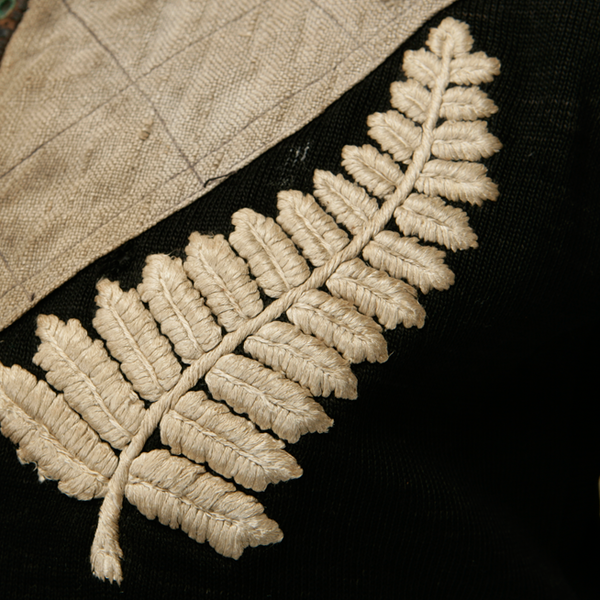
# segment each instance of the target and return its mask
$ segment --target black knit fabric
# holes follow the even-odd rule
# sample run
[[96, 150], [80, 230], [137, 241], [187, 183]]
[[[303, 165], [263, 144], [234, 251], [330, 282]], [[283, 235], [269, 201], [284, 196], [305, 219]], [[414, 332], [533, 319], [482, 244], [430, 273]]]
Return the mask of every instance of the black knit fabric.
[[[90, 573], [89, 554], [101, 501], [81, 502], [59, 493], [55, 482], [38, 483], [34, 466], [18, 464], [13, 443], [0, 436], [0, 597], [8, 600], [28, 598], [286, 598], [521, 599], [599, 599], [600, 533], [597, 484], [600, 473], [600, 414], [597, 388], [600, 270], [600, 69], [600, 4], [594, 0], [460, 0], [434, 17], [378, 69], [298, 133], [271, 150], [198, 201], [86, 268], [0, 335], [0, 361], [7, 366], [17, 363], [41, 378], [44, 373], [31, 362], [38, 342], [34, 333], [39, 313], [79, 319], [93, 337], [95, 282], [104, 277], [119, 281], [125, 290], [139, 283], [146, 255], [159, 252], [182, 256], [190, 232], [230, 234], [232, 212], [246, 206], [275, 218], [277, 192], [285, 188], [311, 192], [314, 168], [339, 172], [342, 146], [368, 144], [366, 116], [389, 109], [389, 85], [400, 77], [403, 52], [423, 47], [429, 30], [448, 15], [468, 23], [477, 49], [500, 59], [503, 73], [485, 88], [500, 109], [488, 125], [505, 147], [485, 163], [500, 190], [499, 201], [467, 209], [481, 247], [447, 256], [457, 283], [448, 291], [419, 296], [428, 316], [423, 330], [398, 328], [385, 334], [391, 355], [386, 364], [352, 366], [360, 382], [357, 401], [325, 399], [321, 402], [336, 424], [326, 435], [310, 434], [288, 448], [305, 471], [300, 479], [275, 485], [256, 495], [286, 535], [279, 545], [247, 549], [239, 561], [221, 557], [210, 548], [145, 517], [125, 501], [120, 523], [124, 578], [121, 588], [96, 580]], [[148, 441], [148, 448], [160, 445], [156, 435]]]

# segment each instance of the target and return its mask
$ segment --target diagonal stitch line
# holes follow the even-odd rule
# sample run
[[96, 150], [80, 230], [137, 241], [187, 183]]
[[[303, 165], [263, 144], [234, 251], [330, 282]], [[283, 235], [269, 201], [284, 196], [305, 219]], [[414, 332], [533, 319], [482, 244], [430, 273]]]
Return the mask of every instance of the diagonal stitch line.
[[[404, 201], [430, 159], [435, 126], [439, 118], [444, 93], [450, 80], [451, 49], [454, 45], [446, 39], [442, 41], [441, 64], [440, 72], [431, 88], [431, 101], [427, 109], [420, 143], [413, 153], [411, 162], [393, 194], [389, 196], [360, 234], [321, 267], [316, 267], [307, 281], [271, 304], [239, 330], [226, 335], [218, 346], [186, 368], [179, 381], [170, 393], [164, 393], [146, 413], [140, 427], [140, 432], [135, 435], [130, 445], [119, 457], [119, 463], [108, 486], [107, 495], [102, 506], [91, 558], [95, 575], [120, 582], [121, 574], [119, 563], [122, 554], [118, 540], [118, 521], [130, 467], [136, 471], [134, 461], [142, 450], [146, 441], [165, 414], [201, 377], [206, 377], [209, 369], [227, 353], [232, 352], [246, 338], [246, 343], [261, 338], [260, 327], [282, 315], [284, 311], [298, 301], [308, 289], [322, 288], [324, 284], [345, 260], [358, 256], [370, 239], [384, 228], [394, 212]], [[167, 459], [182, 465], [179, 472], [183, 475], [194, 471], [185, 465], [184, 459]], [[349, 397], [356, 397], [356, 378], [348, 367], [344, 379], [354, 380], [354, 388]], [[304, 342], [300, 345], [290, 338], [289, 343], [300, 351], [311, 345]], [[265, 331], [264, 335], [273, 343], [284, 341], [283, 337], [270, 335]], [[276, 326], [282, 334], [285, 325], [272, 323], [272, 332]], [[182, 518], [178, 517], [178, 524], [190, 535], [194, 537], [183, 524]], [[340, 397], [348, 392], [341, 390], [338, 394], [338, 387], [336, 382], [335, 394]], [[166, 459], [169, 455], [167, 450], [162, 450], [162, 458]], [[341, 374], [343, 370], [340, 365], [334, 369]], [[157, 469], [163, 469], [162, 464], [154, 462]], [[137, 473], [145, 472], [141, 466]], [[137, 505], [144, 514], [149, 513]], [[111, 558], [117, 563], [109, 564]]]
[[[289, 94], [273, 105], [257, 115], [257, 116], [236, 132], [219, 146], [200, 157], [193, 163], [194, 166], [198, 165], [201, 161], [222, 149], [226, 145], [267, 113], [317, 84], [331, 73], [336, 71], [339, 66], [347, 61], [356, 53], [363, 51], [370, 56], [370, 54], [363, 48], [373, 39], [382, 32], [394, 26], [397, 21], [401, 18], [401, 14], [397, 17], [391, 20], [387, 27], [376, 31], [373, 36], [363, 43], [356, 47], [353, 51], [346, 55], [324, 73], [311, 81], [303, 87]], [[237, 166], [243, 163], [246, 157], [235, 163], [231, 171], [235, 171]], [[295, 130], [294, 125], [286, 130], [284, 137]], [[260, 153], [269, 145], [265, 144], [256, 150]]]
[[[134, 204], [128, 206], [118, 213], [109, 221], [100, 225], [84, 238], [79, 240], [65, 251], [69, 251], [76, 247], [85, 240], [93, 236], [94, 233], [118, 219], [122, 213], [132, 209], [137, 205], [143, 202], [148, 196], [164, 186], [171, 181], [184, 174], [191, 169], [197, 175], [194, 167], [207, 157], [217, 152], [229, 143], [242, 132], [244, 131], [262, 117], [280, 105], [317, 84], [346, 59], [344, 59], [339, 62], [329, 71], [309, 83], [306, 88], [302, 88], [290, 94], [275, 104], [258, 115], [237, 132], [215, 149], [200, 158], [188, 168], [183, 169], [157, 185]], [[237, 166], [243, 164], [248, 155], [246, 155], [234, 164], [231, 171], [237, 170]], [[195, 191], [184, 198], [178, 205], [186, 202], [188, 198], [197, 196], [199, 192]], [[263, 144], [260, 148], [249, 154], [260, 153], [269, 146], [268, 144]], [[29, 280], [45, 269], [45, 265], [26, 279]], [[0, 298], [0, 299], [15, 287], [15, 285], [6, 291]], [[159, 214], [159, 216], [169, 212], [168, 209]], [[205, 187], [202, 181], [198, 178], [203, 188]], [[356, 51], [360, 51], [359, 47]]]
[[102, 42], [96, 34], [84, 20], [84, 19], [72, 9], [67, 0], [61, 0], [67, 9], [83, 26], [105, 52], [112, 58], [115, 63], [146, 101], [152, 109], [155, 115], [161, 123], [174, 146], [202, 186], [204, 182], [196, 171], [190, 160], [179, 145], [171, 132], [162, 116], [153, 102], [142, 90], [135, 80], [131, 76], [108, 46]]
[[[361, 50], [361, 47], [357, 49], [334, 65], [331, 69], [313, 80], [304, 87], [297, 90], [263, 111], [219, 146], [202, 156], [189, 167], [185, 168], [162, 181], [135, 203], [127, 206], [113, 217], [110, 221], [103, 223], [93, 230], [84, 238], [78, 241], [62, 252], [68, 252], [91, 237], [99, 230], [107, 226], [125, 212], [132, 209], [137, 205], [143, 202], [148, 196], [191, 169], [197, 175], [194, 169], [201, 161], [219, 151], [266, 114], [272, 111], [277, 107], [309, 89], [323, 80], [352, 54]], [[259, 154], [269, 147], [267, 143], [241, 158], [231, 167], [230, 172], [236, 171], [238, 166], [244, 164], [248, 156], [258, 153]], [[197, 197], [199, 192], [195, 191], [176, 204], [180, 206], [191, 197]], [[47, 265], [43, 265], [26, 279], [29, 280], [36, 276], [45, 269]], [[295, 130], [293, 126], [284, 132], [283, 136], [287, 137], [288, 133]], [[160, 212], [158, 216], [169, 213], [169, 209]], [[1, 295], [0, 299], [15, 287], [14, 286]], [[204, 190], [205, 184], [198, 178]], [[214, 177], [210, 180], [218, 179], [221, 177]]]
[[[233, 19], [228, 21], [218, 28], [204, 36], [190, 42], [170, 56], [158, 63], [146, 72], [134, 79], [126, 73], [131, 83], [127, 86], [113, 95], [113, 96], [88, 113], [79, 118], [71, 124], [51, 138], [42, 143], [39, 147], [35, 149], [27, 156], [20, 160], [7, 171], [0, 176], [1, 179], [14, 169], [27, 160], [41, 148], [72, 127], [76, 125], [92, 114], [97, 110], [126, 90], [137, 82], [143, 79], [155, 70], [166, 64], [172, 59], [190, 48], [196, 44], [212, 37], [223, 29], [248, 15], [262, 7], [264, 5], [258, 5]], [[346, 60], [356, 52], [368, 44], [383, 31], [393, 25], [400, 17], [400, 15], [390, 21], [388, 27], [374, 32], [373, 36], [357, 46], [351, 53], [346, 56], [344, 60]], [[335, 71], [341, 62], [335, 65], [327, 72]], [[204, 156], [194, 163], [195, 167]], [[311, 86], [314, 82], [307, 84], [305, 89]], [[369, 52], [365, 51], [368, 56], [373, 58]], [[214, 152], [218, 151], [222, 146], [219, 146]], [[310, 1], [320, 8], [316, 3], [312, 0]], [[328, 15], [331, 19], [335, 21], [334, 17]], [[231, 140], [227, 140], [224, 145]], [[272, 108], [279, 105], [275, 104]], [[353, 38], [348, 34], [351, 39]]]
[[[330, 69], [320, 76], [311, 81], [303, 87], [289, 94], [274, 104], [257, 115], [237, 131], [228, 139], [219, 146], [200, 157], [193, 163], [195, 166], [208, 157], [220, 150], [247, 129], [267, 114], [296, 96], [308, 90], [319, 83], [328, 76], [331, 72], [335, 72], [339, 65], [345, 62], [350, 57], [357, 52], [361, 51], [363, 47], [359, 47], [339, 61]], [[288, 133], [296, 130], [293, 124], [284, 134], [283, 139], [287, 137]], [[254, 152], [261, 152], [268, 147], [268, 144], [264, 144]], [[234, 164], [231, 170], [235, 170], [236, 167], [244, 161], [245, 157]]]
[[199, 38], [191, 41], [173, 54], [155, 65], [146, 72], [140, 75], [134, 79], [130, 78], [130, 83], [125, 87], [112, 94], [109, 98], [97, 106], [87, 113], [83, 114], [63, 129], [39, 145], [26, 156], [19, 160], [11, 167], [7, 171], [0, 175], [0, 180], [29, 159], [39, 150], [73, 127], [77, 125], [90, 116], [141, 80], [142, 80], [154, 71], [170, 61], [172, 59], [195, 45], [212, 37], [230, 25], [240, 20], [261, 7], [256, 5], [255, 7], [241, 14], [234, 19], [228, 21], [218, 28]]
[[139, 75], [134, 81], [138, 81], [144, 78], [157, 69], [163, 66], [182, 53], [186, 51], [195, 45], [215, 36], [218, 33], [227, 27], [256, 11], [264, 6], [262, 3], [242, 13], [236, 18], [226, 21], [224, 24], [208, 33], [186, 44], [171, 55], [162, 60], [145, 72]]
[[[148, 196], [164, 186], [171, 181], [184, 174], [191, 169], [204, 189], [205, 185], [196, 173], [195, 168], [199, 163], [207, 157], [217, 152], [266, 114], [290, 99], [316, 85], [333, 71], [350, 56], [361, 49], [357, 48], [356, 50], [334, 65], [332, 69], [310, 82], [306, 87], [299, 89], [292, 93], [262, 112], [214, 150], [204, 155], [188, 167], [174, 174], [167, 179], [161, 182], [134, 204], [128, 206], [118, 213], [109, 221], [100, 225], [84, 238], [76, 242], [73, 246], [69, 247], [66, 251], [72, 250], [85, 240], [90, 238], [97, 231], [110, 224], [123, 213], [134, 208], [137, 205], [143, 202]], [[235, 171], [238, 165], [243, 164], [248, 155], [246, 155], [236, 162], [230, 171]], [[268, 144], [264, 144], [259, 148], [249, 154], [261, 153], [264, 149], [268, 147]], [[178, 203], [179, 206], [189, 198], [199, 195], [197, 190]], [[26, 279], [29, 280], [39, 274], [45, 267], [45, 265]], [[0, 298], [1, 298], [16, 286], [12, 286]], [[159, 214], [161, 215], [169, 212], [168, 209]]]
[[[190, 171], [186, 168], [171, 176], [166, 180], [161, 182], [153, 188], [137, 202], [124, 208], [108, 221], [94, 228], [88, 235], [67, 248], [61, 251], [61, 255], [72, 250], [77, 247], [88, 239], [92, 237], [99, 231], [108, 226], [120, 217], [124, 213], [134, 208], [141, 203], [151, 194], [155, 192], [169, 182]], [[30, 275], [25, 281], [29, 281], [34, 278], [46, 269], [48, 263], [45, 263], [42, 267]], [[178, 206], [192, 198], [198, 197], [198, 191], [194, 191], [183, 198], [177, 205]], [[23, 282], [19, 282], [8, 289], [0, 296], [1, 299], [19, 285], [25, 289]], [[158, 217], [170, 214], [170, 209], [167, 209], [158, 214]], [[6, 264], [8, 270], [12, 273], [8, 264], [4, 257], [0, 252], [0, 256]], [[15, 276], [15, 281], [18, 281]], [[56, 256], [51, 259], [54, 260]], [[173, 212], [178, 209], [174, 209]]]
[[[363, 46], [366, 43], [358, 43], [355, 39], [353, 35], [340, 23], [338, 19], [327, 10], [319, 4], [318, 4], [316, 0], [310, 0], [310, 2], [313, 6], [319, 10], [338, 28], [345, 33], [347, 37], [352, 40], [355, 46], [355, 50]], [[375, 58], [366, 50], [366, 54], [372, 59]]]
[[[338, 66], [347, 60], [354, 54], [362, 49], [372, 38], [346, 56], [320, 77], [312, 81], [304, 87], [292, 93], [261, 113], [237, 132], [230, 138], [213, 150], [199, 158], [191, 167], [196, 176], [198, 175], [194, 169], [202, 160], [218, 151], [231, 142], [233, 138], [237, 136], [259, 119], [273, 109], [320, 82], [323, 79], [338, 68]], [[127, 207], [115, 215], [113, 219], [97, 227], [84, 238], [78, 241], [65, 251], [68, 251], [76, 247], [84, 241], [92, 237], [94, 233], [113, 222], [115, 219], [119, 218], [122, 213], [132, 209], [138, 204], [144, 201], [147, 196], [176, 178], [185, 173], [189, 169], [184, 169], [159, 184], [137, 202]], [[259, 152], [259, 154], [269, 147], [267, 143], [259, 147], [259, 148], [237, 161], [230, 170], [230, 172], [237, 170], [238, 165], [242, 165], [248, 156]], [[197, 196], [199, 192], [195, 191], [187, 196], [177, 203], [177, 206], [185, 205], [188, 199]], [[375, 34], [380, 34], [382, 31], [391, 27], [399, 20], [399, 16], [392, 20], [388, 26], [382, 30], [378, 30]], [[30, 276], [24, 281], [28, 281], [39, 274], [45, 267], [45, 265]], [[295, 130], [294, 125], [285, 131], [282, 139], [286, 137]], [[158, 217], [166, 214], [170, 214], [170, 208], [158, 214]], [[12, 290], [17, 286], [13, 286], [0, 296], [0, 299]], [[210, 180], [218, 179], [221, 177], [215, 177]], [[132, 85], [136, 83], [132, 79]]]
[[19, 160], [5, 172], [0, 175], [0, 180], [2, 179], [25, 162], [40, 150], [52, 142], [70, 129], [74, 127], [96, 112], [133, 86], [135, 85], [132, 81], [125, 87], [116, 92], [103, 102], [79, 117], [60, 131], [41, 143], [26, 156]]

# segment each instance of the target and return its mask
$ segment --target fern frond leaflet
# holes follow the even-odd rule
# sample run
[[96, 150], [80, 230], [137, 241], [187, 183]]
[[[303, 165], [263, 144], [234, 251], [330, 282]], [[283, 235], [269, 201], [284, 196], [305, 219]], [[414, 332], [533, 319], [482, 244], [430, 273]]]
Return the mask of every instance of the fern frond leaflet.
[[[445, 204], [437, 195], [474, 204], [497, 197], [497, 188], [477, 160], [491, 156], [501, 145], [481, 120], [497, 110], [484, 92], [468, 86], [491, 80], [498, 72], [500, 63], [481, 52], [470, 54], [473, 42], [467, 25], [447, 18], [429, 36], [426, 49], [405, 53], [404, 67], [409, 80], [391, 85], [393, 111], [372, 115], [367, 124], [383, 152], [370, 145], [343, 148], [343, 166], [356, 183], [327, 171], [315, 172], [314, 197], [293, 191], [280, 192], [277, 222], [245, 207], [231, 217], [236, 229], [230, 237], [191, 234], [185, 264], [166, 255], [150, 257], [140, 288], [124, 292], [116, 282], [99, 282], [98, 309], [94, 323], [120, 367], [81, 328], [57, 323], [54, 332], [40, 328], [42, 343], [36, 360], [81, 416], [74, 417], [123, 450], [98, 493], [106, 494], [92, 548], [92, 569], [98, 577], [120, 582], [122, 552], [118, 542], [118, 521], [124, 494], [147, 516], [181, 528], [198, 541], [208, 540], [223, 555], [238, 556], [248, 542], [236, 537], [237, 525], [223, 538], [209, 536], [211, 527], [223, 528], [222, 519], [204, 529], [210, 510], [196, 503], [196, 478], [222, 485], [187, 459], [205, 462], [220, 473], [254, 489], [299, 475], [299, 468], [284, 457], [282, 438], [294, 443], [303, 433], [328, 430], [332, 422], [312, 396], [334, 394], [338, 397], [355, 398], [357, 380], [348, 363], [387, 360], [387, 345], [373, 316], [386, 328], [422, 326], [425, 315], [414, 288], [399, 280], [405, 278], [426, 293], [430, 288], [446, 289], [454, 278], [443, 262], [444, 253], [386, 227], [394, 214], [399, 231], [457, 250], [477, 246], [464, 211]], [[130, 379], [115, 395], [139, 403], [141, 418], [121, 419], [121, 405], [94, 378], [93, 369], [102, 367], [107, 379], [116, 366]], [[142, 453], [145, 442], [160, 424], [162, 440], [189, 458], [174, 458], [165, 450]], [[276, 525], [261, 518], [258, 534], [249, 545], [272, 543], [282, 538]], [[223, 400], [249, 419], [233, 415], [225, 405], [199, 399], [203, 393], [190, 391], [203, 376], [215, 400]], [[6, 417], [6, 409], [0, 417], [22, 433], [30, 426], [26, 418]], [[255, 432], [253, 423], [276, 433], [281, 439]], [[281, 463], [275, 470], [254, 461], [263, 452], [266, 463]], [[175, 471], [190, 478], [189, 485], [179, 486]], [[133, 389], [152, 404], [146, 410]], [[88, 366], [79, 362], [78, 352], [89, 357]], [[234, 493], [238, 507], [249, 501]], [[285, 314], [295, 326], [279, 320]], [[180, 361], [190, 364], [181, 373]], [[274, 298], [263, 305], [264, 295]]]

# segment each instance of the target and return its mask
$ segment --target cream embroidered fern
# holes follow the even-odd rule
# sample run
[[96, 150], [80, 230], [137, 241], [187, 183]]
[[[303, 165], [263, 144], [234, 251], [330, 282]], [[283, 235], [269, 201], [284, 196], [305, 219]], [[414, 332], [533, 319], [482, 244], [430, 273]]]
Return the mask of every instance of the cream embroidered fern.
[[[382, 328], [423, 326], [425, 313], [415, 291], [445, 290], [455, 281], [441, 250], [420, 242], [433, 242], [453, 250], [478, 247], [465, 212], [439, 198], [478, 204], [499, 194], [480, 161], [502, 147], [482, 120], [497, 111], [494, 103], [476, 86], [500, 73], [498, 61], [472, 49], [468, 25], [449, 18], [430, 32], [427, 49], [406, 52], [403, 66], [408, 80], [391, 84], [393, 110], [368, 117], [369, 135], [381, 146], [344, 147], [342, 165], [353, 180], [324, 171], [314, 172], [314, 196], [291, 190], [279, 193], [277, 221], [244, 208], [231, 217], [236, 230], [228, 238], [192, 233], [184, 261], [163, 255], [149, 255], [138, 290], [123, 291], [117, 282], [99, 281], [94, 326], [107, 345], [91, 340], [78, 320], [64, 323], [54, 316], [39, 316], [37, 333], [42, 341], [33, 361], [47, 372], [47, 380], [61, 395], [20, 367], [0, 367], [0, 418], [2, 433], [19, 445], [19, 460], [37, 463], [39, 476], [58, 480], [61, 491], [81, 499], [104, 497], [91, 555], [93, 572], [99, 577], [121, 582], [118, 522], [124, 496], [146, 516], [183, 530], [195, 540], [208, 542], [222, 555], [238, 558], [245, 547], [278, 542], [283, 535], [256, 500], [196, 463], [207, 463], [212, 470], [248, 489], [262, 491], [268, 485], [300, 476], [302, 471], [281, 440], [292, 443], [308, 432], [325, 432], [333, 424], [315, 397], [357, 398], [357, 381], [349, 363], [388, 360]], [[143, 452], [145, 442], [158, 426], [162, 443], [172, 449]], [[190, 391], [203, 377], [214, 400], [202, 392]], [[273, 300], [264, 307], [259, 288]], [[399, 232], [386, 228], [394, 216]], [[242, 345], [246, 355], [234, 353]]]

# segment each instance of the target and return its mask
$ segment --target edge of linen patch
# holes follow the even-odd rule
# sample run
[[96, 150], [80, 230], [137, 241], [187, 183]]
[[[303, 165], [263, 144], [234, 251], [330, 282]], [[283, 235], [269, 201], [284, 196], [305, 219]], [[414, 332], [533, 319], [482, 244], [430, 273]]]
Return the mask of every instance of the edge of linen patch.
[[[39, 350], [32, 360], [48, 373], [44, 382], [19, 366], [0, 367], [0, 420], [3, 434], [17, 444], [19, 461], [36, 463], [40, 479], [55, 479], [61, 491], [82, 500], [104, 497], [91, 553], [92, 570], [98, 578], [122, 582], [118, 521], [124, 497], [149, 518], [184, 531], [194, 540], [208, 543], [222, 555], [238, 559], [246, 547], [277, 543], [284, 535], [257, 500], [232, 484], [254, 491], [300, 476], [303, 470], [284, 447], [307, 433], [326, 432], [334, 423], [316, 399], [325, 395], [347, 400], [357, 398], [357, 382], [351, 363], [387, 361], [388, 355], [383, 329], [424, 326], [425, 312], [418, 300], [418, 291], [444, 290], [454, 283], [454, 275], [444, 262], [445, 252], [425, 241], [455, 251], [478, 247], [465, 212], [442, 199], [479, 205], [499, 195], [480, 160], [500, 150], [500, 141], [488, 131], [484, 120], [498, 109], [478, 86], [499, 74], [499, 61], [480, 52], [471, 53], [473, 40], [466, 24], [447, 17], [429, 36], [426, 49], [405, 52], [403, 67], [407, 80], [391, 84], [393, 110], [368, 117], [369, 135], [379, 146], [343, 147], [342, 164], [350, 177], [315, 170], [313, 195], [293, 190], [279, 192], [276, 221], [244, 207], [233, 215], [231, 236], [191, 234], [185, 261], [165, 255], [148, 255], [141, 285], [128, 291], [106, 278], [97, 284], [97, 310], [93, 325], [105, 342], [92, 340], [80, 322], [42, 314], [38, 320]], [[158, 427], [165, 449], [142, 452], [146, 440]], [[211, 396], [192, 389], [203, 377]]]
[[430, 18], [450, 4], [452, 0], [359, 0], [349, 3], [297, 0], [290, 2], [263, 0], [184, 0], [186, 10], [173, 10], [171, 3], [138, 1], [123, 10], [119, 5], [88, 0], [31, 0], [0, 64], [0, 119], [3, 141], [0, 157], [0, 197], [9, 199], [0, 212], [0, 331], [85, 267], [203, 196], [262, 154], [309, 123], [380, 64]]

